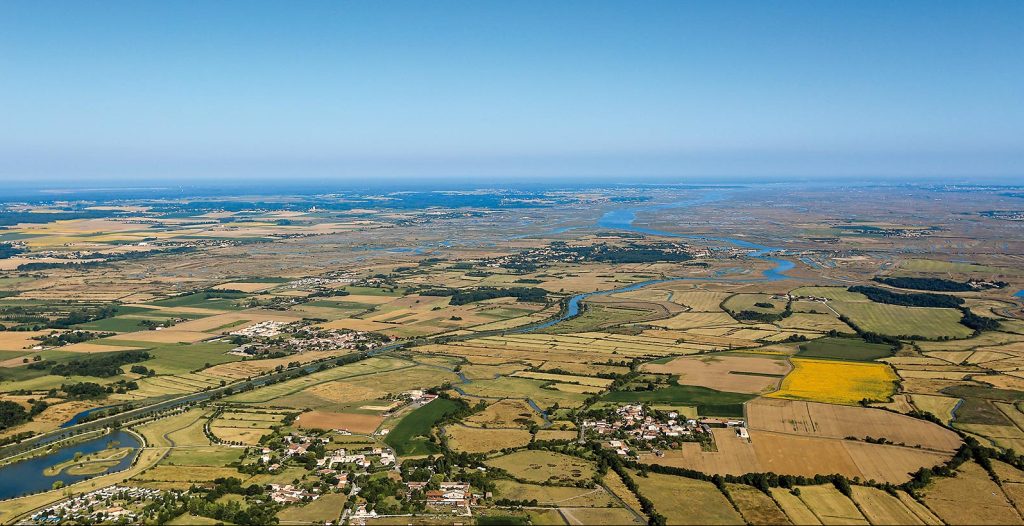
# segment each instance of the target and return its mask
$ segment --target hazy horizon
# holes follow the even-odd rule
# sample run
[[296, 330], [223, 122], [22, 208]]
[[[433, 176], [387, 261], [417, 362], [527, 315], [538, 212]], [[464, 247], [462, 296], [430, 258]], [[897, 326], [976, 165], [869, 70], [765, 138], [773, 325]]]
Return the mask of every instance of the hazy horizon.
[[1024, 161], [1024, 69], [1020, 65], [1022, 2], [713, 3], [647, 2], [440, 2], [338, 3], [333, 2], [99, 3], [9, 1], [0, 5], [0, 99], [6, 108], [0, 134], [0, 178], [6, 182], [113, 181], [120, 185], [148, 181], [309, 179], [361, 181], [366, 179], [621, 180], [884, 178], [1013, 179]]

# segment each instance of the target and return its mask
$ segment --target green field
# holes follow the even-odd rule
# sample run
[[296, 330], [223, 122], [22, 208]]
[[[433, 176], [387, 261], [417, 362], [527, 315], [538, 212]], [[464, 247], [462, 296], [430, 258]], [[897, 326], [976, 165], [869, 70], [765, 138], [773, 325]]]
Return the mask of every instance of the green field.
[[1016, 274], [1020, 272], [1013, 269], [998, 268], [974, 264], [922, 259], [909, 259], [900, 263], [898, 269], [906, 271], [933, 273], [971, 273], [998, 274], [1005, 273]]
[[[156, 370], [158, 374], [174, 374], [185, 373], [204, 368], [208, 364], [213, 365], [241, 360], [240, 356], [225, 354], [235, 345], [224, 343], [210, 343], [206, 342], [190, 343], [161, 343], [121, 340], [98, 339], [91, 343], [115, 346], [138, 347], [146, 350], [154, 357], [141, 364]], [[77, 356], [81, 359], [82, 355], [78, 352]]]
[[528, 398], [543, 407], [549, 407], [557, 403], [561, 406], [565, 407], [578, 405], [588, 397], [584, 394], [546, 389], [542, 387], [553, 382], [532, 379], [503, 376], [495, 379], [476, 380], [469, 384], [461, 386], [467, 395], [495, 398]]
[[696, 406], [700, 416], [721, 416], [738, 417], [743, 416], [743, 403], [755, 397], [755, 395], [720, 391], [698, 386], [684, 386], [672, 384], [652, 391], [612, 391], [603, 396], [602, 400], [610, 402], [643, 403], [657, 403]]
[[883, 344], [872, 344], [859, 339], [849, 338], [821, 338], [800, 345], [797, 355], [801, 357], [845, 360], [854, 361], [871, 361], [893, 355], [890, 346]]
[[655, 312], [643, 309], [614, 307], [595, 304], [587, 305], [585, 311], [580, 315], [557, 324], [549, 329], [538, 331], [539, 333], [562, 334], [591, 331], [627, 323], [635, 323], [656, 318]]
[[238, 299], [245, 298], [247, 294], [241, 293], [226, 293], [220, 292], [212, 295], [216, 297], [209, 297], [208, 293], [200, 292], [151, 302], [152, 305], [168, 307], [195, 307], [218, 310], [240, 310], [244, 307], [234, 304]]
[[[725, 300], [722, 304], [724, 308], [732, 312], [751, 311], [770, 314], [778, 314], [784, 311], [787, 303], [786, 299], [778, 300], [771, 299], [771, 295], [765, 294], [736, 294]], [[756, 305], [757, 303], [770, 304], [773, 307], [764, 307]]]
[[966, 385], [958, 385], [942, 389], [941, 393], [964, 400], [955, 410], [955, 422], [965, 424], [976, 424], [1013, 426], [1014, 424], [1008, 417], [993, 404], [991, 400], [1011, 402], [1024, 402], [1024, 392], [1012, 390]]
[[847, 317], [864, 331], [894, 336], [918, 336], [931, 339], [946, 337], [953, 338], [966, 338], [973, 334], [972, 330], [958, 323], [962, 316], [958, 310], [945, 308], [933, 308], [909, 307], [869, 302], [849, 302], [842, 301], [832, 303], [833, 308]]
[[416, 409], [403, 418], [386, 436], [385, 442], [394, 449], [398, 455], [405, 456], [438, 453], [440, 448], [427, 440], [433, 426], [446, 415], [453, 413], [461, 407], [457, 401], [439, 398], [423, 406]]

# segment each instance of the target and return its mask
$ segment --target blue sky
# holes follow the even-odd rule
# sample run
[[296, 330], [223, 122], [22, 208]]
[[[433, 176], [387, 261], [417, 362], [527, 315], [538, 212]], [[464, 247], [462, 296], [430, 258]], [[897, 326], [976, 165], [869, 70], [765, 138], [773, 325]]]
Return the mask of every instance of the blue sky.
[[650, 178], [654, 179], [897, 176], [1007, 177], [1021, 175], [1024, 158], [1024, 2], [865, 1], [757, 2], [450, 1], [324, 2], [104, 2], [9, 0], [0, 3], [0, 179], [140, 180], [269, 177]]

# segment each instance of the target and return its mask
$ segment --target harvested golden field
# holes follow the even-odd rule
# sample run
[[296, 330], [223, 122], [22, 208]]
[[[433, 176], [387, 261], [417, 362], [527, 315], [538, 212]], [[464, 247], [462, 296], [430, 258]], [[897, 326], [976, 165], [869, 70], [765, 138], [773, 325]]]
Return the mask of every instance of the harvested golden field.
[[816, 516], [798, 496], [792, 494], [790, 490], [782, 488], [770, 488], [771, 495], [793, 524], [800, 525], [818, 525], [822, 524], [821, 520]]
[[919, 410], [931, 413], [947, 424], [953, 419], [953, 410], [959, 402], [958, 398], [937, 395], [913, 394], [911, 398], [913, 405]]
[[724, 300], [730, 296], [730, 293], [698, 290], [697, 290], [686, 290], [682, 291], [674, 291], [668, 300], [689, 307], [695, 312], [722, 312], [720, 305]]
[[968, 462], [958, 468], [956, 477], [948, 478], [937, 478], [922, 491], [924, 504], [947, 524], [1020, 524], [1024, 522], [1001, 489], [996, 485], [982, 468], [973, 462]]
[[691, 329], [701, 327], [732, 326], [738, 323], [735, 319], [723, 312], [684, 312], [667, 319], [654, 322], [655, 325], [669, 329]]
[[536, 441], [557, 440], [575, 440], [578, 436], [578, 432], [573, 430], [542, 429], [537, 432], [536, 437]]
[[727, 484], [727, 490], [746, 523], [753, 525], [782, 525], [791, 524], [789, 519], [773, 500], [770, 496], [753, 487], [739, 484]]
[[853, 502], [841, 493], [833, 485], [821, 485], [817, 486], [801, 486], [799, 497], [823, 524], [841, 524], [864, 525], [869, 524]]
[[210, 430], [216, 437], [223, 441], [231, 443], [239, 443], [247, 445], [257, 445], [262, 437], [270, 433], [270, 429], [261, 427], [237, 427], [217, 425], [211, 425]]
[[727, 499], [712, 483], [703, 481], [653, 473], [649, 473], [647, 477], [641, 477], [632, 471], [631, 476], [640, 490], [640, 494], [652, 501], [656, 510], [667, 518], [668, 524], [743, 524], [743, 519], [733, 508]]
[[474, 414], [464, 420], [465, 424], [476, 427], [499, 428], [527, 428], [531, 425], [541, 425], [543, 421], [539, 414], [531, 408], [526, 401], [518, 399], [507, 399], [494, 402], [482, 411]]
[[861, 486], [852, 486], [853, 499], [871, 524], [922, 525], [926, 523], [903, 504], [901, 500], [879, 489]]
[[640, 524], [633, 514], [624, 508], [584, 508], [572, 507], [571, 501], [567, 506], [558, 508], [562, 515], [573, 525], [604, 525], [615, 526], [631, 524]]
[[685, 468], [712, 474], [735, 475], [756, 472], [773, 472], [781, 474], [809, 476], [820, 474], [840, 473], [848, 477], [900, 484], [910, 479], [910, 474], [922, 467], [932, 467], [949, 459], [953, 454], [929, 451], [906, 447], [872, 444], [854, 441], [781, 434], [753, 430], [749, 431], [750, 441], [739, 439], [730, 429], [713, 429], [717, 451], [704, 451], [696, 443], [683, 443], [681, 449], [665, 451], [661, 457], [650, 454], [641, 455], [641, 462]]
[[548, 486], [533, 484], [525, 484], [510, 480], [497, 480], [496, 485], [496, 498], [504, 498], [512, 500], [537, 500], [539, 505], [552, 505], [570, 507], [594, 507], [607, 508], [617, 504], [613, 498], [605, 491], [599, 488], [596, 490], [587, 488]]
[[888, 365], [873, 363], [840, 362], [836, 361], [796, 358], [791, 358], [794, 368], [782, 382], [780, 390], [769, 395], [773, 397], [852, 405], [859, 403], [862, 399], [879, 400], [887, 400], [895, 391], [897, 377]]
[[334, 412], [316, 410], [303, 413], [296, 419], [295, 425], [300, 428], [313, 429], [338, 429], [360, 434], [372, 434], [383, 420], [383, 416], [378, 414], [369, 414]]
[[[47, 330], [42, 331], [0, 331], [0, 351], [22, 351], [29, 352], [27, 349], [39, 344], [40, 342], [33, 339], [35, 337], [48, 335], [53, 331]], [[19, 359], [17, 363], [21, 363]]]
[[527, 445], [533, 436], [526, 429], [489, 429], [456, 425], [451, 425], [446, 427], [445, 431], [449, 441], [449, 447], [454, 450], [472, 453], [484, 453], [512, 447], [521, 447]]
[[224, 312], [215, 315], [180, 323], [174, 326], [175, 330], [216, 333], [235, 331], [256, 323], [266, 321], [291, 322], [300, 319], [300, 317], [276, 311], [249, 309], [250, 310]]
[[188, 331], [175, 328], [160, 330], [147, 330], [128, 333], [123, 333], [107, 338], [112, 341], [123, 340], [135, 342], [168, 343], [193, 343], [213, 338], [213, 335], [201, 332]]
[[752, 429], [807, 436], [837, 438], [870, 436], [876, 438], [883, 437], [895, 443], [903, 443], [911, 446], [920, 445], [924, 448], [943, 451], [953, 451], [961, 445], [959, 437], [953, 432], [926, 421], [877, 409], [759, 398], [746, 403], [748, 426]]
[[278, 283], [263, 283], [241, 282], [229, 282], [214, 286], [213, 289], [218, 290], [235, 290], [250, 293], [259, 292], [273, 288], [279, 285]]
[[756, 394], [774, 390], [791, 367], [786, 360], [760, 356], [724, 355], [678, 357], [666, 363], [651, 363], [643, 365], [641, 370], [649, 372], [679, 375], [678, 384], [700, 386], [722, 391]]

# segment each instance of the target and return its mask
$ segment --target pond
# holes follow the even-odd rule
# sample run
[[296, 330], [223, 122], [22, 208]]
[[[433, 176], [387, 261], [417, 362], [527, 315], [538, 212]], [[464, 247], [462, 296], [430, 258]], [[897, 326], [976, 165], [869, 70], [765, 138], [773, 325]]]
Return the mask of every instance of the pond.
[[[7, 499], [51, 489], [54, 482], [60, 480], [66, 485], [99, 475], [69, 475], [65, 471], [55, 476], [46, 476], [42, 473], [47, 468], [74, 458], [75, 453], [80, 452], [84, 455], [104, 450], [111, 441], [118, 441], [121, 447], [130, 447], [138, 449], [141, 445], [138, 439], [132, 434], [125, 431], [116, 431], [109, 434], [66, 447], [52, 453], [6, 466], [0, 468], [0, 500]], [[122, 459], [114, 466], [110, 468], [108, 472], [120, 471], [130, 466], [136, 456], [137, 452]]]

